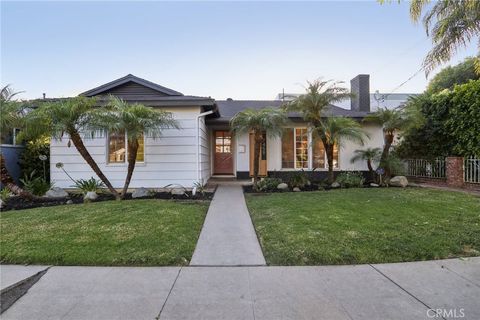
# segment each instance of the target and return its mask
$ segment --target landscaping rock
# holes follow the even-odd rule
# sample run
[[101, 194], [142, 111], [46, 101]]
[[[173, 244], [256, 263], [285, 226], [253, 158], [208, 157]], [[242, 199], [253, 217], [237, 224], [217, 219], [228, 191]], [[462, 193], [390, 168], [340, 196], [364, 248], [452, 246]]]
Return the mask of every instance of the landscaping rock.
[[139, 198], [146, 197], [150, 195], [150, 190], [142, 187], [140, 188], [135, 189], [133, 193], [132, 194], [132, 198]]
[[292, 191], [296, 192], [300, 192], [302, 190], [300, 188], [296, 187], [292, 189], [294, 190]]
[[4, 204], [3, 206], [3, 200], [0, 199], [0, 209], [3, 208]]
[[398, 187], [405, 187], [408, 185], [408, 181], [406, 177], [404, 176], [396, 176], [392, 178], [391, 178], [389, 182], [390, 187], [391, 186]]
[[281, 183], [277, 185], [277, 189], [280, 190], [287, 190], [288, 188], [288, 184], [284, 183]]
[[84, 201], [92, 201], [96, 200], [98, 196], [96, 192], [92, 191], [90, 191], [86, 193], [84, 197]]
[[379, 187], [379, 185], [375, 183], [370, 183], [370, 187]]
[[65, 203], [68, 204], [73, 204], [73, 201], [71, 200], [69, 200]]
[[185, 194], [185, 189], [181, 188], [175, 188], [173, 189], [169, 192], [173, 195], [181, 195]]
[[68, 193], [64, 190], [62, 188], [56, 187], [54, 187], [52, 188], [46, 192], [44, 196], [50, 198], [56, 198], [67, 197], [68, 195]]
[[334, 182], [331, 184], [331, 188], [340, 188], [341, 187], [340, 183], [336, 182]]

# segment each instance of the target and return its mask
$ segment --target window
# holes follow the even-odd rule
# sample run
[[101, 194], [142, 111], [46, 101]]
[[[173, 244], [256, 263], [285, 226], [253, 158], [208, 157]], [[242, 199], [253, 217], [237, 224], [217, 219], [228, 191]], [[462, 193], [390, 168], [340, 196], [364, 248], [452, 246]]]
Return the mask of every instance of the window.
[[[289, 128], [284, 130], [282, 138], [282, 168], [287, 169], [315, 168], [326, 169], [328, 168], [326, 153], [324, 146], [321, 140], [310, 133], [312, 132], [306, 128]], [[337, 146], [335, 144], [333, 154], [333, 162], [334, 168], [339, 168], [338, 157], [339, 151]], [[310, 163], [309, 154], [310, 149], [312, 158]], [[309, 145], [310, 136], [313, 142]]]
[[[120, 132], [113, 132], [109, 133], [108, 140], [109, 141], [108, 146], [108, 163], [126, 163], [127, 147], [126, 149], [127, 143], [126, 139], [125, 130]], [[139, 147], [138, 148], [136, 157], [136, 161], [140, 162], [144, 162], [145, 147], [144, 144], [144, 136], [142, 135], [138, 140]]]
[[229, 131], [216, 131], [215, 134], [215, 152], [218, 153], [231, 153], [231, 144], [232, 140], [231, 135]]

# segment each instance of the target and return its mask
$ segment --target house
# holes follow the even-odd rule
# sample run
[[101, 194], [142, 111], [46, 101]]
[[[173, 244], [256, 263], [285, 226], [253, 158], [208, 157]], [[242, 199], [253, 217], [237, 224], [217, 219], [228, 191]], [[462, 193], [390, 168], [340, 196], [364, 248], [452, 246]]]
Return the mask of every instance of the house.
[[[153, 188], [160, 188], [170, 184], [179, 184], [185, 187], [192, 187], [195, 182], [207, 183], [208, 179], [215, 176], [243, 178], [249, 178], [252, 172], [253, 157], [251, 137], [247, 134], [235, 136], [231, 134], [229, 123], [235, 114], [247, 108], [280, 107], [284, 102], [280, 100], [261, 101], [255, 100], [231, 100], [217, 101], [209, 97], [190, 96], [131, 75], [123, 77], [80, 94], [89, 97], [96, 97], [99, 102], [105, 101], [108, 95], [113, 95], [130, 102], [136, 102], [171, 112], [178, 121], [181, 128], [165, 130], [161, 138], [155, 139], [145, 136], [141, 142], [137, 157], [137, 163], [130, 186], [134, 188], [142, 187]], [[311, 170], [316, 167], [315, 174], [320, 177], [326, 177], [327, 167], [325, 154], [322, 143], [313, 139], [309, 129], [299, 114], [290, 113], [291, 126], [285, 129], [283, 137], [275, 138], [267, 137], [260, 156], [260, 174], [281, 176], [297, 170]], [[115, 187], [122, 187], [127, 172], [126, 153], [126, 138], [124, 134], [105, 133], [85, 140], [85, 145], [97, 163]], [[73, 179], [88, 178], [95, 175], [74, 147], [69, 147], [67, 138], [60, 140], [52, 140], [50, 161], [51, 177], [56, 186], [66, 188], [71, 186], [72, 182], [62, 169], [57, 168], [56, 163], [61, 162], [64, 168]], [[362, 146], [347, 141], [335, 150], [335, 171], [355, 170], [366, 171], [366, 164], [361, 162], [350, 163], [355, 150], [368, 147], [380, 147], [384, 144], [381, 126], [367, 124], [362, 125], [371, 138]], [[345, 116], [361, 121], [370, 111], [369, 75], [360, 75], [352, 79], [352, 90], [356, 96], [351, 102], [351, 109], [346, 109], [331, 105], [326, 111], [325, 116]]]

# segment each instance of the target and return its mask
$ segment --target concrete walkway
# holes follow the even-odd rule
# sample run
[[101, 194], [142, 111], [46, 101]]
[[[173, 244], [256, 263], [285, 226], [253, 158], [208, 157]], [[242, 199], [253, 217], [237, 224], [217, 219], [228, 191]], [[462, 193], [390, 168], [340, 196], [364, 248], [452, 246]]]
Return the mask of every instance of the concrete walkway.
[[[480, 319], [480, 257], [476, 258], [390, 264], [368, 265], [302, 267], [169, 267], [160, 268], [100, 267], [53, 267], [22, 297], [1, 315], [2, 320], [13, 319], [192, 319], [227, 319], [231, 320], [242, 319], [262, 320], [277, 319], [361, 320], [424, 319], [453, 319], [454, 309], [458, 319]], [[437, 317], [431, 309], [439, 309], [451, 312], [451, 316]], [[0, 266], [0, 271], [6, 266]]]
[[190, 265], [195, 266], [254, 266], [265, 265], [265, 260], [254, 229], [245, 201], [241, 184], [219, 184], [210, 206], [197, 244]]

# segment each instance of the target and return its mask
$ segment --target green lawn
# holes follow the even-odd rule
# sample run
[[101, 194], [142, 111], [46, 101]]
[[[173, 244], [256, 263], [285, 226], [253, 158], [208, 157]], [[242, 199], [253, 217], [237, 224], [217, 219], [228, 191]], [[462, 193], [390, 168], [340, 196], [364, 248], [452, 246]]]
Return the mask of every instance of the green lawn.
[[311, 265], [334, 264], [371, 263], [409, 261], [480, 255], [480, 198], [460, 193], [418, 188], [391, 188], [371, 189], [347, 189], [313, 192], [262, 194], [264, 195], [246, 194], [247, 203], [268, 264], [273, 265]]
[[2, 263], [70, 265], [187, 265], [192, 255], [208, 208], [208, 203], [178, 202], [162, 200], [134, 200], [130, 201], [112, 201], [75, 205], [66, 205], [0, 213], [1, 230], [0, 243], [0, 259]]

